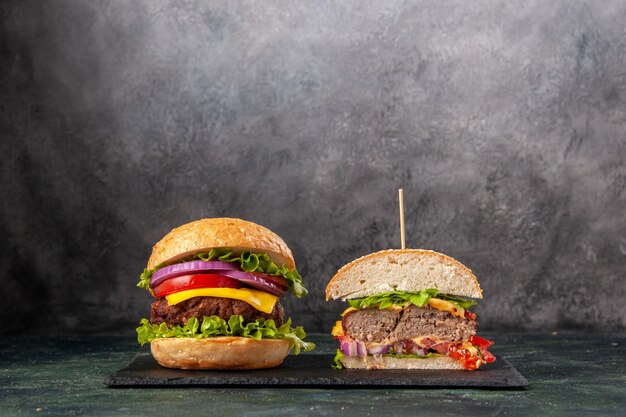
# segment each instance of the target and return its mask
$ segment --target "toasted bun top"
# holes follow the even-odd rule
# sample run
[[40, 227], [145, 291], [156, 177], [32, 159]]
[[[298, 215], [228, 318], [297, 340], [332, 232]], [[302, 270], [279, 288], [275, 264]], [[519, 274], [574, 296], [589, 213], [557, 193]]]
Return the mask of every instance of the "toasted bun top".
[[246, 251], [257, 253], [266, 253], [272, 261], [280, 267], [285, 264], [289, 269], [295, 268], [295, 262], [291, 251], [284, 241], [277, 235], [268, 229], [252, 222], [234, 218], [207, 218], [186, 224], [174, 229], [161, 239], [153, 248], [153, 251], [146, 268], [151, 269], [158, 265], [172, 263], [182, 258], [201, 252], [205, 252], [213, 248], [230, 248], [237, 254]]
[[326, 299], [340, 299], [344, 300], [364, 297], [392, 291], [402, 291], [415, 292], [426, 289], [436, 289], [445, 294], [477, 298], [482, 298], [482, 291], [473, 273], [466, 267], [451, 257], [431, 250], [413, 249], [397, 250], [393, 249], [376, 252], [357, 259], [342, 267], [330, 281], [326, 288]]

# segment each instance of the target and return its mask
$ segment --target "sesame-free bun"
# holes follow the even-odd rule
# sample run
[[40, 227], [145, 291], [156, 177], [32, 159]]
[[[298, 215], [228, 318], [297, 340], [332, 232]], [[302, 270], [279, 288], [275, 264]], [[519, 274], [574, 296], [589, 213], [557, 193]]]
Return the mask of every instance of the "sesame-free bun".
[[189, 338], [158, 338], [151, 341], [151, 353], [162, 367], [193, 370], [226, 369], [235, 369], [246, 370], [272, 368], [281, 364], [289, 352], [289, 341], [282, 339], [266, 339], [256, 340], [251, 338], [226, 336], [201, 339]]
[[285, 265], [290, 269], [295, 268], [295, 262], [291, 251], [284, 241], [272, 231], [255, 223], [235, 218], [208, 218], [188, 223], [174, 229], [161, 239], [153, 248], [153, 251], [146, 268], [151, 269], [158, 265], [167, 265], [187, 256], [200, 252], [206, 252], [213, 248], [230, 248], [237, 254], [246, 251], [267, 254], [271, 260], [279, 266]]
[[344, 356], [341, 360], [345, 368], [356, 369], [440, 369], [465, 370], [464, 366], [459, 362], [447, 356], [435, 356], [428, 358], [398, 358], [387, 356], [376, 356], [368, 355], [364, 357], [354, 356]]
[[326, 288], [326, 299], [354, 299], [394, 291], [402, 291], [415, 292], [426, 289], [436, 289], [445, 294], [476, 298], [482, 298], [482, 291], [472, 271], [451, 257], [431, 250], [413, 249], [393, 249], [376, 252], [357, 259], [342, 267], [330, 281]]

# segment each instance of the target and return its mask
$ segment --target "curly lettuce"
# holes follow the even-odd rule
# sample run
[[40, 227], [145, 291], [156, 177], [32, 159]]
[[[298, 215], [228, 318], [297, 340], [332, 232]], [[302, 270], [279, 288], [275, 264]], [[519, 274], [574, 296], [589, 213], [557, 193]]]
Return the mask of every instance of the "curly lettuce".
[[344, 366], [342, 361], [345, 355], [343, 353], [340, 349], [337, 349], [336, 354], [334, 358], [334, 363], [332, 366], [333, 369], [342, 369], [345, 367]]
[[[290, 270], [285, 264], [279, 267], [271, 260], [267, 254], [258, 254], [247, 251], [235, 256], [232, 250], [224, 248], [214, 249], [207, 252], [198, 253], [178, 260], [177, 263], [180, 263], [198, 260], [206, 261], [217, 260], [225, 262], [234, 262], [238, 263], [242, 270], [248, 272], [258, 272], [273, 275], [282, 276], [287, 282], [290, 290], [296, 297], [300, 298], [307, 295], [308, 291], [303, 284], [302, 278], [298, 271], [294, 268]], [[144, 269], [140, 277], [137, 287], [149, 290], [150, 279], [154, 272], [166, 265], [159, 265], [152, 269]]]
[[418, 292], [394, 291], [351, 300], [347, 300], [348, 304], [355, 309], [362, 309], [367, 307], [376, 306], [380, 309], [385, 309], [393, 305], [402, 306], [408, 303], [421, 307], [425, 306], [430, 298], [436, 298], [448, 301], [463, 309], [468, 309], [477, 303], [473, 300], [469, 300], [454, 296], [442, 294], [437, 289], [426, 289]]
[[201, 339], [219, 336], [235, 336], [251, 338], [256, 340], [267, 339], [284, 339], [288, 341], [290, 348], [297, 355], [301, 350], [306, 352], [315, 348], [315, 343], [303, 341], [306, 336], [304, 329], [300, 326], [292, 328], [290, 319], [278, 328], [273, 320], [258, 319], [244, 325], [242, 315], [234, 315], [227, 321], [217, 316], [212, 316], [204, 316], [201, 322], [195, 317], [190, 318], [185, 326], [178, 325], [170, 327], [165, 323], [158, 324], [152, 324], [145, 318], [140, 321], [141, 326], [136, 329], [138, 342], [142, 345], [158, 338], [192, 338]]

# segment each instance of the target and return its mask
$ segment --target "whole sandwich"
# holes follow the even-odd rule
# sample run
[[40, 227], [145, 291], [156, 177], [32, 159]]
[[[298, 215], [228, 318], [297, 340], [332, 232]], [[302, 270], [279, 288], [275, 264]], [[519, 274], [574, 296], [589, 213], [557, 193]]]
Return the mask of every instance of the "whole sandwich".
[[347, 300], [350, 307], [342, 313], [342, 320], [336, 322], [331, 334], [340, 342], [335, 361], [337, 368], [389, 369], [447, 369], [474, 370], [486, 363], [493, 362], [496, 358], [486, 349], [494, 343], [476, 335], [477, 323], [475, 314], [469, 311], [476, 302], [468, 298], [482, 299], [482, 291], [473, 273], [463, 265], [449, 256], [429, 250], [403, 249], [380, 251], [357, 259], [341, 268], [326, 287], [326, 300], [335, 299]]
[[185, 224], [171, 231], [156, 244], [137, 285], [149, 291], [157, 299], [152, 303], [150, 319], [141, 319], [141, 326], [137, 328], [138, 340], [141, 345], [150, 342], [152, 355], [163, 367], [187, 369], [258, 369], [279, 366], [292, 348], [296, 354], [313, 349], [314, 344], [303, 341], [305, 333], [302, 327], [291, 328], [291, 319], [287, 319], [278, 298], [290, 291], [298, 297], [306, 296], [307, 291], [296, 268], [292, 253], [284, 241], [269, 229], [251, 222], [233, 218], [208, 218]]

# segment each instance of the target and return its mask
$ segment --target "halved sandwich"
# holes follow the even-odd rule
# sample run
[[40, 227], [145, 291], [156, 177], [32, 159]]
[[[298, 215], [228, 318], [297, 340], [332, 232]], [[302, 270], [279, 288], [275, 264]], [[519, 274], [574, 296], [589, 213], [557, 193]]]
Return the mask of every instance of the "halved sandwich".
[[476, 335], [477, 326], [476, 315], [469, 310], [475, 303], [474, 299], [482, 299], [482, 291], [474, 274], [462, 264], [449, 256], [429, 250], [414, 249], [386, 250], [370, 254], [355, 260], [341, 268], [326, 287], [326, 300], [340, 299], [348, 302], [349, 306], [342, 314], [342, 320], [337, 321], [331, 332], [340, 345], [335, 360], [336, 367], [371, 369], [445, 369], [474, 370], [486, 363], [493, 362], [496, 358], [487, 349], [494, 343]]

